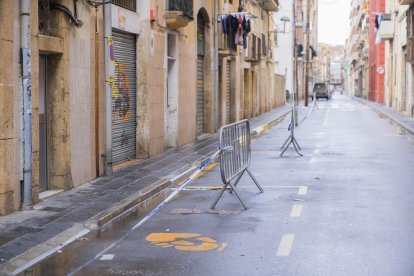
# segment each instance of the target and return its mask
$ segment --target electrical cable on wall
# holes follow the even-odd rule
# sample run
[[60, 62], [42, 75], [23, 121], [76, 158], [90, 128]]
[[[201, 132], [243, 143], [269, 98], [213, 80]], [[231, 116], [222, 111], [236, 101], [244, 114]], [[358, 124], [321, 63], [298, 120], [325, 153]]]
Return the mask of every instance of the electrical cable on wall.
[[76, 5], [77, 0], [73, 0], [74, 9], [74, 13], [71, 12], [69, 8], [61, 4], [55, 3], [50, 3], [50, 10], [58, 10], [62, 12], [68, 16], [71, 20], [72, 23], [77, 27], [82, 27], [83, 25], [83, 21], [78, 17], [77, 4]]

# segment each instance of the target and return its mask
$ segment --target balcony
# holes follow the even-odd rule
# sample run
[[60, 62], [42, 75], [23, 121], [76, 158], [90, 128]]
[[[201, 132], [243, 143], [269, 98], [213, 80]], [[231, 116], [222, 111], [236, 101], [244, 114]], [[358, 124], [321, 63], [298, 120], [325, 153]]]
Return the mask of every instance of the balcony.
[[183, 27], [187, 26], [189, 22], [193, 21], [193, 1], [185, 0], [169, 0], [166, 7], [166, 11], [164, 13], [164, 17], [166, 24], [168, 28], [176, 30]]
[[401, 0], [399, 1], [400, 5], [410, 5], [414, 4], [414, 0]]
[[277, 0], [260, 0], [258, 1], [264, 10], [274, 12], [278, 11], [279, 7], [279, 1]]

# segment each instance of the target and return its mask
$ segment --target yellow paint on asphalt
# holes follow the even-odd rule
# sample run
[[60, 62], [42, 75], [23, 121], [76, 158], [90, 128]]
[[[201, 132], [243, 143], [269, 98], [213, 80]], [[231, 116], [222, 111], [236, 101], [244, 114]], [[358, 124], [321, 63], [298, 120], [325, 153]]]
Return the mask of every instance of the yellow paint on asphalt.
[[[206, 172], [210, 171], [216, 167], [217, 165], [217, 163], [212, 163], [208, 165], [207, 165], [204, 170], [199, 173], [194, 179], [195, 180], [199, 178], [205, 174]], [[181, 182], [176, 185], [179, 186], [183, 185], [186, 180], [185, 180], [181, 181]]]
[[146, 240], [152, 243], [152, 244], [166, 248], [167, 247], [173, 247], [177, 250], [182, 251], [207, 251], [217, 249], [220, 253], [227, 245], [227, 243], [223, 243], [220, 247], [216, 240], [209, 237], [206, 237], [199, 234], [193, 233], [152, 233], [146, 237]]
[[286, 257], [290, 255], [291, 250], [293, 243], [295, 235], [293, 234], [287, 234], [283, 235], [276, 254], [279, 257]]
[[229, 244], [225, 243], [222, 243], [221, 247], [217, 249], [218, 252], [222, 252], [227, 246]]

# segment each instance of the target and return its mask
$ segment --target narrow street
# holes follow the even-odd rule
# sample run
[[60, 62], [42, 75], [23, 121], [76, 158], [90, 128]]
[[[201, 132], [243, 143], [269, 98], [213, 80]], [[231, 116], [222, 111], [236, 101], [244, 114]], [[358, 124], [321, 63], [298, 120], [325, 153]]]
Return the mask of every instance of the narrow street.
[[[142, 214], [131, 215], [109, 226], [101, 232], [95, 232], [75, 242], [27, 271], [37, 275], [63, 275], [73, 272], [77, 275], [414, 275], [414, 174], [414, 137], [362, 103], [347, 96], [336, 93], [330, 101], [319, 100], [313, 114], [296, 129], [296, 138], [302, 148], [303, 157], [298, 156], [291, 146], [283, 157], [279, 157], [281, 147], [288, 135], [289, 117], [253, 142], [251, 170], [265, 191], [262, 195], [247, 175], [242, 178], [237, 190], [249, 209], [245, 211], [235, 195], [225, 192], [215, 211], [209, 209], [218, 192], [217, 187], [222, 185], [219, 166], [212, 167], [146, 223], [134, 231], [129, 230], [139, 221]], [[299, 112], [301, 120], [309, 111], [303, 108]], [[99, 253], [99, 259], [93, 259]]]

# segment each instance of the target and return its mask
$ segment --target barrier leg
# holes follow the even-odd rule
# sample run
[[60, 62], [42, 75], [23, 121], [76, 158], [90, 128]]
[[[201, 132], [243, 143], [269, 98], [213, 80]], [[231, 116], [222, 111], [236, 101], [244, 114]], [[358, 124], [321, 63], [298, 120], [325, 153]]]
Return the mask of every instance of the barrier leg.
[[[236, 187], [238, 183], [244, 174], [245, 173], [245, 169], [242, 173], [240, 173], [233, 185]], [[232, 192], [232, 190], [229, 191]]]
[[262, 194], [264, 191], [263, 189], [258, 182], [249, 169], [246, 169], [248, 173], [256, 185]]
[[230, 183], [229, 184], [232, 188], [234, 193], [237, 197], [243, 206], [246, 210], [248, 209], [240, 197], [236, 191], [234, 186]]
[[292, 143], [294, 147], [296, 152], [297, 152], [298, 155], [303, 156], [299, 151], [298, 147], [297, 146], [293, 140], [293, 143]]
[[[223, 187], [219, 194], [214, 201], [210, 208], [213, 209], [214, 209], [217, 204], [219, 200], [222, 196], [224, 192], [229, 184], [225, 184], [227, 185], [223, 185]], [[231, 184], [231, 188], [233, 189], [233, 187]]]
[[282, 150], [287, 144], [291, 138], [290, 136], [289, 136], [281, 147], [280, 149]]
[[298, 143], [296, 139], [297, 138], [293, 138], [293, 143], [297, 145], [296, 146], [300, 149], [298, 150], [302, 150], [302, 149]]
[[289, 147], [292, 142], [292, 140], [289, 141], [289, 142], [285, 147], [280, 155], [282, 157], [285, 152]]

